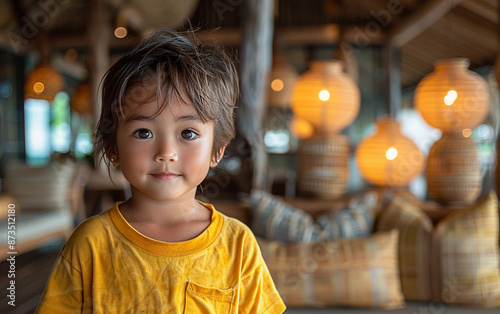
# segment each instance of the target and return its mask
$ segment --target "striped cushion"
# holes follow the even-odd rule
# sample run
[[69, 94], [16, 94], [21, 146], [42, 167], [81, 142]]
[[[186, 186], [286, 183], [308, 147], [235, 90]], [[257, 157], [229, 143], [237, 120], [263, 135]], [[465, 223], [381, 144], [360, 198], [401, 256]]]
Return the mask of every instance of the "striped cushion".
[[317, 307], [335, 306], [358, 307], [399, 308], [404, 306], [404, 298], [401, 291], [398, 271], [397, 248], [398, 235], [397, 231], [378, 233], [368, 238], [348, 239], [314, 243], [286, 244], [258, 239], [264, 258], [279, 292], [287, 306], [292, 307], [312, 306]]
[[407, 300], [424, 301], [428, 301], [432, 300], [430, 263], [432, 232], [433, 228], [432, 223], [425, 213], [421, 211], [417, 205], [412, 201], [393, 194], [392, 199], [386, 209], [381, 212], [377, 224], [376, 230], [381, 231], [386, 231], [394, 229], [399, 229], [399, 237], [398, 252], [401, 282], [402, 290]]
[[[344, 238], [354, 238], [365, 237], [371, 234], [373, 228], [374, 216], [374, 209], [377, 204], [378, 194], [374, 192], [365, 194], [361, 196], [353, 198], [344, 205], [326, 212], [315, 221], [310, 214], [303, 211], [288, 204], [280, 198], [259, 190], [253, 190], [251, 194], [252, 212], [252, 220], [251, 227], [256, 235], [269, 240], [279, 241], [285, 243], [313, 242], [330, 240]], [[331, 207], [335, 207], [334, 203]]]
[[286, 243], [291, 242], [314, 242], [318, 240], [319, 234], [319, 229], [314, 222], [311, 216], [299, 209], [287, 204], [279, 198], [260, 190], [252, 190], [251, 195], [252, 214], [251, 227], [256, 236], [262, 237], [268, 239]]
[[370, 193], [366, 193], [360, 196], [351, 198], [344, 206], [344, 204], [334, 209], [330, 210], [316, 220], [321, 229], [319, 238], [322, 240], [328, 240], [346, 238], [353, 238], [368, 237], [372, 232], [374, 221], [374, 210], [377, 204], [378, 194], [374, 192]]
[[[448, 304], [482, 306], [487, 307], [500, 305], [500, 265], [498, 241], [499, 228], [498, 203], [496, 194], [492, 191], [470, 206], [454, 209], [442, 206], [439, 210], [437, 204], [421, 203], [394, 196], [388, 208], [381, 212], [376, 230], [381, 231], [395, 229], [399, 230], [399, 258], [402, 288], [407, 300], [428, 301], [432, 299], [438, 299]], [[439, 217], [440, 221], [433, 227], [427, 214], [423, 209], [434, 217]]]
[[497, 195], [493, 191], [483, 197], [475, 204], [469, 207], [454, 211], [439, 222], [434, 234], [435, 249], [437, 253], [433, 261], [440, 266], [437, 270], [436, 275], [440, 280], [436, 283], [434, 291], [445, 303], [461, 305], [471, 305], [488, 307], [500, 305], [500, 272], [498, 239], [499, 231], [498, 202]]

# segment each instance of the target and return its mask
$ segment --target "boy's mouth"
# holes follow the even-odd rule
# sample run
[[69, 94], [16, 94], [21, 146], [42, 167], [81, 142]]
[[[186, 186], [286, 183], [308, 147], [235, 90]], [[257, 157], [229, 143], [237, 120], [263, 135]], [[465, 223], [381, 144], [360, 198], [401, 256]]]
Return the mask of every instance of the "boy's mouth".
[[161, 172], [157, 173], [151, 174], [154, 178], [161, 180], [173, 180], [179, 177], [180, 177], [180, 175], [175, 173], [169, 172]]

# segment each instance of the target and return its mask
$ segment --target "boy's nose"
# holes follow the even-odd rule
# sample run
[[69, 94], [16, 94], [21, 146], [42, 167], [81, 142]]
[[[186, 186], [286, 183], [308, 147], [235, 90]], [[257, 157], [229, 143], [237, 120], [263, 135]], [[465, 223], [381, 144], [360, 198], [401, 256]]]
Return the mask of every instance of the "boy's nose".
[[159, 147], [157, 152], [155, 156], [154, 155], [154, 160], [158, 162], [173, 162], [177, 161], [178, 157], [177, 150], [174, 145], [165, 142]]

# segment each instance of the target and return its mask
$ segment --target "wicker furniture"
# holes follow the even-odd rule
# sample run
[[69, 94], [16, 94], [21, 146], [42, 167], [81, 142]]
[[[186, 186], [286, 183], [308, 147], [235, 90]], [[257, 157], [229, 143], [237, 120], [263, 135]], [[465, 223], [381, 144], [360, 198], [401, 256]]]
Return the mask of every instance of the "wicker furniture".
[[88, 167], [71, 162], [56, 162], [44, 167], [32, 167], [18, 163], [10, 164], [6, 170], [6, 192], [14, 201], [16, 205], [15, 228], [15, 250], [9, 249], [7, 235], [7, 217], [0, 221], [0, 256], [3, 260], [8, 256], [7, 252], [16, 252], [20, 254], [27, 252], [56, 239], [66, 240], [70, 235], [79, 219], [83, 218], [82, 214], [84, 210], [83, 201], [83, 191], [88, 178], [89, 171]]

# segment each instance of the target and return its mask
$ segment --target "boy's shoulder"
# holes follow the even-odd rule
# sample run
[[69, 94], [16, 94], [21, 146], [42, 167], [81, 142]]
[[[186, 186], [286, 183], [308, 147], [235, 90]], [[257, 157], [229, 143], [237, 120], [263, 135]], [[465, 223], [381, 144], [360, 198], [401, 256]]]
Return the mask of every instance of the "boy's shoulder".
[[236, 238], [244, 239], [247, 241], [255, 241], [255, 237], [252, 231], [249, 226], [238, 219], [227, 215], [218, 211], [219, 214], [223, 217], [224, 221], [222, 228], [222, 232], [230, 235], [233, 239]]
[[74, 232], [99, 232], [100, 230], [104, 230], [108, 227], [111, 222], [111, 219], [110, 219], [108, 214], [109, 210], [106, 211], [101, 213], [94, 216], [92, 216], [83, 221], [80, 225], [78, 225]]
[[102, 239], [105, 234], [108, 233], [112, 223], [111, 219], [109, 218], [108, 211], [102, 213], [88, 218], [78, 225], [72, 233], [66, 244], [67, 245], [70, 243], [77, 244], [82, 241], [88, 242], [89, 240], [96, 239]]
[[250, 231], [250, 227], [238, 219], [230, 216], [217, 210], [216, 206], [215, 208], [219, 214], [223, 217], [224, 221], [224, 225], [227, 227], [233, 228], [239, 230], [243, 232]]

